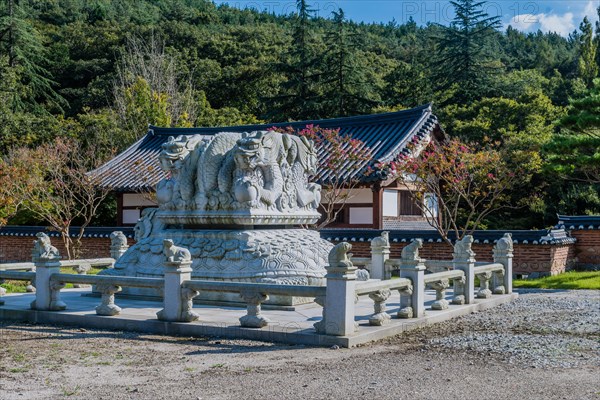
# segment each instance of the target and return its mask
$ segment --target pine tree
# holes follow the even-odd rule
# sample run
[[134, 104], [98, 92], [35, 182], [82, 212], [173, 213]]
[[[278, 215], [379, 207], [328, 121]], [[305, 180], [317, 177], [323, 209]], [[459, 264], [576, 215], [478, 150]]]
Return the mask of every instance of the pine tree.
[[11, 101], [11, 108], [13, 112], [28, 109], [43, 110], [39, 103], [47, 102], [52, 107], [60, 109], [66, 105], [65, 101], [54, 89], [55, 83], [46, 67], [49, 63], [46, 50], [42, 36], [38, 31], [27, 19], [31, 11], [24, 5], [20, 4], [19, 0], [5, 0], [0, 5], [0, 56], [5, 55], [5, 64], [0, 66], [0, 78], [9, 72], [17, 74], [18, 78], [16, 82], [20, 87], [12, 88], [14, 95]]
[[439, 85], [438, 89], [447, 90], [455, 86], [456, 92], [452, 100], [456, 103], [473, 100], [480, 94], [487, 83], [492, 72], [497, 69], [492, 63], [488, 54], [487, 41], [501, 24], [498, 16], [491, 16], [484, 11], [485, 1], [457, 0], [450, 2], [454, 7], [456, 15], [449, 27], [445, 28], [443, 36], [439, 38], [434, 76]]
[[320, 118], [319, 102], [317, 88], [320, 74], [315, 67], [318, 65], [317, 58], [310, 29], [310, 23], [315, 11], [310, 8], [306, 0], [297, 0], [297, 13], [295, 17], [291, 46], [284, 56], [285, 61], [279, 64], [277, 69], [286, 77], [286, 81], [282, 84], [278, 95], [270, 99], [271, 110], [266, 117], [283, 120], [299, 120]]
[[326, 41], [327, 49], [323, 61], [323, 81], [325, 89], [324, 96], [324, 116], [329, 117], [337, 117], [367, 113], [377, 104], [376, 97], [367, 77], [369, 67], [365, 63], [359, 64], [357, 53], [359, 35], [348, 26], [343, 10], [339, 8], [338, 12], [333, 12], [333, 27], [326, 34]]
[[596, 60], [598, 44], [594, 39], [594, 34], [592, 25], [586, 16], [580, 26], [581, 35], [578, 36], [579, 46], [578, 73], [581, 79], [585, 82], [588, 87], [592, 87], [594, 79], [598, 76], [598, 65]]

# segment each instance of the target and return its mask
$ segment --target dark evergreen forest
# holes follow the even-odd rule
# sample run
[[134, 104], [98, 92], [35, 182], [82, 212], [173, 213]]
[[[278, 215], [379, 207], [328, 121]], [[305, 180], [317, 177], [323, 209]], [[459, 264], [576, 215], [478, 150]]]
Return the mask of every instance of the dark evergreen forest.
[[[598, 79], [600, 30], [586, 19], [569, 37], [541, 32], [526, 34], [511, 28], [503, 30], [497, 18], [484, 14], [476, 1], [454, 1], [456, 19], [448, 26], [407, 23], [366, 24], [348, 21], [340, 9], [327, 18], [316, 17], [307, 0], [297, 0], [297, 12], [283, 16], [216, 5], [207, 0], [0, 0], [0, 151], [2, 155], [19, 146], [36, 147], [60, 137], [73, 137], [100, 155], [122, 150], [144, 134], [148, 124], [163, 126], [217, 126], [323, 118], [393, 111], [431, 102], [447, 134], [475, 144], [500, 143], [510, 161], [526, 167], [529, 185], [510, 194], [514, 205], [487, 218], [484, 227], [505, 229], [542, 228], [556, 223], [556, 214], [600, 214], [600, 83]], [[25, 215], [15, 222], [29, 221]]]

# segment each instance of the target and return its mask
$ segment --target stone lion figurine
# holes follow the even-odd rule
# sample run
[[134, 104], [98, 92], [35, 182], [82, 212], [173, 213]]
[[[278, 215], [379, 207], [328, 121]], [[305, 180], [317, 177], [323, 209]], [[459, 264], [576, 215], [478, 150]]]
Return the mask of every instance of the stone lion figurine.
[[358, 269], [356, 272], [356, 280], [359, 281], [368, 281], [370, 278], [370, 274], [368, 270], [364, 269]]
[[110, 234], [111, 244], [112, 247], [126, 247], [127, 245], [127, 239], [123, 232], [119, 231], [115, 231]]
[[390, 244], [389, 239], [389, 231], [383, 231], [380, 236], [373, 238], [371, 242], [373, 248], [374, 247], [389, 247]]
[[163, 253], [166, 258], [167, 262], [172, 262], [170, 263], [178, 262], [182, 262], [191, 261], [191, 255], [189, 250], [185, 248], [174, 245], [173, 240], [169, 239], [164, 239], [163, 242]]
[[56, 247], [52, 246], [50, 239], [47, 235], [42, 232], [36, 234], [37, 239], [34, 243], [34, 249], [33, 254], [35, 258], [42, 260], [53, 260], [61, 258]]
[[496, 245], [496, 249], [504, 251], [513, 251], [513, 247], [512, 234], [510, 233], [505, 233], [503, 237], [497, 241]]
[[328, 259], [330, 267], [339, 267], [352, 268], [353, 265], [349, 257], [353, 256], [349, 252], [352, 248], [351, 244], [346, 242], [342, 242], [333, 247], [329, 253]]
[[421, 261], [421, 258], [419, 256], [419, 249], [423, 247], [423, 239], [417, 239], [412, 242], [403, 248], [401, 254], [401, 259], [409, 261]]
[[474, 240], [472, 235], [466, 235], [462, 240], [457, 241], [454, 247], [454, 253], [455, 257], [461, 258], [472, 258], [476, 255], [472, 250], [472, 245]]

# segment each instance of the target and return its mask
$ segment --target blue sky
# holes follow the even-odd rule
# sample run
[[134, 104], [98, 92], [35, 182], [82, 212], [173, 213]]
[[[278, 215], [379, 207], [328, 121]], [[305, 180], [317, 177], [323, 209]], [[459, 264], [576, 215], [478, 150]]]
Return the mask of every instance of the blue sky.
[[[530, 32], [540, 29], [545, 32], [553, 31], [565, 36], [577, 28], [586, 14], [593, 21], [597, 20], [596, 9], [600, 4], [600, 0], [571, 0], [529, 1], [498, 0], [487, 2], [487, 12], [492, 15], [500, 15], [502, 21], [505, 26], [511, 25], [519, 30]], [[446, 23], [453, 18], [453, 9], [448, 0], [315, 0], [309, 2], [317, 11], [320, 16], [328, 17], [332, 11], [342, 8], [350, 19], [357, 21], [374, 22], [388, 22], [394, 19], [400, 22], [405, 22], [411, 15], [417, 23], [422, 24], [429, 22]], [[214, 0], [217, 4], [226, 3], [239, 8], [249, 7], [279, 13], [289, 13], [295, 10], [295, 0]]]

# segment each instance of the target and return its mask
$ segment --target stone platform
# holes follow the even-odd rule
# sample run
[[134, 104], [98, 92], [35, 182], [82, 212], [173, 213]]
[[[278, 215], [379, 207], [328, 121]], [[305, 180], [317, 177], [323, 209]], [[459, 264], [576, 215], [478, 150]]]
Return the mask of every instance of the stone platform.
[[[117, 303], [122, 309], [121, 314], [113, 317], [95, 315], [95, 308], [99, 303], [97, 298], [82, 295], [89, 294], [91, 289], [66, 289], [61, 291], [61, 296], [68, 308], [63, 311], [52, 312], [31, 310], [29, 305], [36, 295], [28, 293], [11, 294], [3, 297], [5, 304], [0, 307], [0, 320], [18, 320], [36, 323], [47, 323], [101, 329], [143, 332], [170, 335], [193, 336], [211, 336], [323, 346], [351, 347], [398, 334], [406, 331], [474, 312], [484, 310], [515, 299], [518, 294], [496, 295], [489, 299], [477, 299], [473, 305], [450, 305], [447, 310], [437, 311], [430, 310], [431, 303], [435, 300], [435, 291], [427, 289], [425, 305], [427, 310], [424, 317], [411, 319], [399, 319], [395, 316], [400, 306], [397, 293], [391, 297], [387, 303], [387, 311], [392, 317], [391, 321], [383, 326], [370, 326], [368, 320], [373, 313], [373, 301], [366, 296], [361, 297], [356, 305], [356, 320], [360, 326], [356, 333], [346, 336], [329, 336], [316, 333], [312, 325], [322, 318], [322, 308], [314, 303], [297, 306], [294, 311], [269, 310], [265, 309], [261, 313], [272, 322], [262, 329], [241, 328], [238, 319], [246, 314], [246, 308], [201, 305], [194, 307], [194, 311], [200, 315], [199, 321], [188, 323], [164, 322], [157, 320], [156, 313], [163, 307], [161, 302], [144, 301], [129, 299], [118, 299]], [[449, 301], [453, 296], [452, 290], [448, 290], [446, 296]]]

